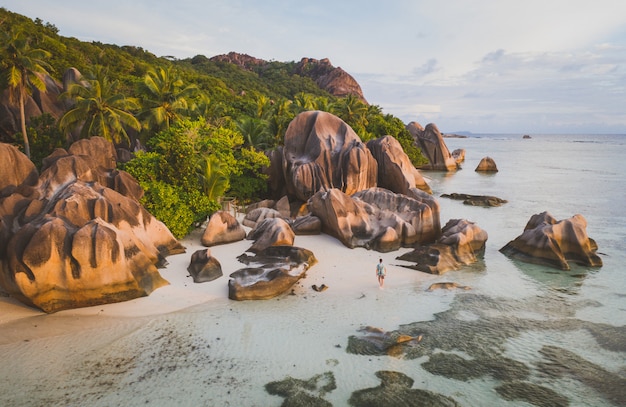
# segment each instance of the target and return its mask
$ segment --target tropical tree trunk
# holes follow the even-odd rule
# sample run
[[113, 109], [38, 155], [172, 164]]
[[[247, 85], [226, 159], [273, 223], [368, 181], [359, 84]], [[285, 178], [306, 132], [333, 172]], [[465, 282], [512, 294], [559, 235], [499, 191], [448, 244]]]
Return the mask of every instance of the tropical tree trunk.
[[19, 101], [20, 109], [20, 114], [21, 128], [23, 137], [24, 145], [24, 150], [26, 155], [29, 159], [31, 158], [29, 141], [26, 129], [25, 116], [25, 109], [24, 92], [20, 91]]

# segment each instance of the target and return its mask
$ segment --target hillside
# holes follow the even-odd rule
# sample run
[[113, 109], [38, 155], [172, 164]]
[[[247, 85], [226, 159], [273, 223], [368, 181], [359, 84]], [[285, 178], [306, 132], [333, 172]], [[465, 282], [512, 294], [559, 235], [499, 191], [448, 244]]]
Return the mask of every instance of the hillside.
[[[119, 166], [138, 179], [146, 193], [141, 203], [181, 236], [194, 224], [217, 208], [219, 199], [225, 195], [247, 202], [267, 196], [267, 177], [262, 170], [269, 165], [268, 156], [283, 144], [286, 129], [294, 118], [303, 111], [316, 110], [330, 112], [348, 124], [364, 142], [387, 135], [395, 137], [416, 167], [425, 160], [402, 121], [367, 102], [357, 81], [340, 67], [334, 67], [329, 60], [304, 57], [298, 62], [266, 61], [236, 52], [210, 57], [200, 55], [180, 60], [169, 57], [158, 57], [149, 51], [133, 45], [116, 45], [81, 41], [75, 38], [60, 36], [55, 24], [25, 17], [0, 7], [0, 142], [13, 144], [20, 149], [39, 167], [56, 148], [66, 148], [77, 139], [101, 136], [113, 142], [120, 152]], [[9, 82], [10, 73], [27, 72], [26, 82]], [[22, 108], [26, 119], [20, 120]]]
[[[352, 93], [365, 102], [360, 86], [354, 78], [340, 68], [333, 67], [327, 59], [318, 60], [304, 58], [299, 62], [270, 62], [234, 52], [209, 58], [203, 55], [181, 60], [156, 56], [147, 50], [131, 45], [122, 46], [92, 42], [86, 42], [58, 35], [58, 30], [53, 24], [25, 17], [0, 7], [0, 19], [4, 30], [8, 31], [17, 25], [24, 27], [28, 35], [38, 39], [39, 46], [51, 53], [48, 72], [62, 91], [61, 81], [67, 69], [74, 68], [83, 73], [87, 73], [96, 65], [106, 66], [112, 79], [120, 81], [122, 86], [130, 93], [151, 67], [164, 67], [173, 66], [180, 70], [187, 82], [193, 82], [215, 102], [233, 106], [238, 104], [235, 96], [245, 94], [263, 94], [273, 100], [285, 99], [292, 100], [297, 94], [302, 92], [318, 97], [344, 97]], [[12, 142], [13, 134], [18, 132], [15, 108], [9, 109], [6, 90], [1, 100], [0, 141]], [[58, 112], [48, 111], [35, 94], [29, 117], [49, 112], [58, 119]], [[3, 90], [7, 84], [0, 84]]]

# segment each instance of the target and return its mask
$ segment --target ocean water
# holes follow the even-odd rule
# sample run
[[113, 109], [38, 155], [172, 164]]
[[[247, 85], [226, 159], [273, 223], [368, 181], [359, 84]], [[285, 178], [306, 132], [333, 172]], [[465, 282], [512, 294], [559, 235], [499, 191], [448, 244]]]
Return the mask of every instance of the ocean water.
[[[296, 294], [266, 301], [244, 302], [218, 300], [166, 315], [122, 319], [58, 317], [29, 319], [10, 326], [15, 332], [37, 324], [62, 326], [57, 336], [0, 344], [0, 406], [171, 406], [252, 406], [309, 405], [451, 405], [451, 400], [463, 406], [626, 406], [626, 164], [626, 135], [534, 135], [528, 140], [519, 135], [483, 135], [445, 139], [449, 149], [465, 148], [466, 160], [456, 173], [425, 172], [435, 196], [452, 192], [496, 196], [509, 202], [498, 208], [469, 207], [460, 202], [439, 197], [442, 224], [457, 217], [473, 221], [490, 234], [484, 256], [478, 263], [437, 277], [410, 270], [417, 278], [411, 283], [382, 290], [361, 287], [359, 280], [339, 295], [331, 289], [319, 294], [306, 289], [320, 272], [339, 272], [344, 263], [375, 264], [379, 254], [360, 249], [349, 250], [330, 237], [297, 237], [297, 244], [304, 247], [315, 239], [325, 239], [325, 253], [315, 253], [320, 261], [296, 289]], [[603, 265], [600, 269], [574, 265], [568, 272], [511, 260], [498, 250], [521, 233], [532, 214], [548, 211], [559, 220], [580, 214], [586, 218], [588, 235], [597, 242]], [[416, 338], [388, 353], [359, 348], [363, 325], [377, 327], [389, 333]], [[435, 281], [453, 281], [472, 290], [424, 291]], [[474, 171], [481, 158], [492, 156], [500, 172], [486, 175]], [[384, 255], [389, 266], [402, 266], [393, 258], [404, 251]], [[425, 393], [429, 392], [430, 402], [416, 403]]]

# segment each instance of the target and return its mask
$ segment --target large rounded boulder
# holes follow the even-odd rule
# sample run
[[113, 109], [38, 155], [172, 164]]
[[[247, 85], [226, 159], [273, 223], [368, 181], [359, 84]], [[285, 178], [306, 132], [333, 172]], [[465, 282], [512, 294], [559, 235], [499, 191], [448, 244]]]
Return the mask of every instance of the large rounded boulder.
[[389, 189], [394, 193], [407, 194], [408, 190], [415, 187], [429, 193], [433, 192], [418, 170], [414, 166], [400, 144], [394, 137], [388, 135], [377, 139], [371, 140], [367, 143], [367, 147], [371, 152], [378, 164], [378, 187]]
[[484, 252], [488, 234], [475, 223], [462, 219], [452, 219], [443, 227], [441, 237], [434, 243], [426, 245], [419, 245], [412, 251], [397, 258], [414, 264], [406, 267], [433, 274], [442, 274], [451, 270], [457, 270], [463, 266], [475, 263]]
[[499, 251], [508, 256], [526, 262], [545, 265], [564, 270], [570, 270], [569, 260], [585, 266], [602, 267], [602, 260], [596, 253], [598, 248], [596, 242], [588, 236], [586, 231], [587, 221], [582, 215], [578, 214], [568, 219], [558, 221], [547, 212], [532, 215], [522, 234], [502, 247]]
[[425, 129], [421, 130], [421, 126], [415, 122], [411, 122], [406, 128], [412, 135], [418, 146], [429, 161], [429, 163], [421, 167], [420, 169], [442, 171], [454, 171], [458, 169], [458, 165], [456, 159], [450, 152], [437, 126], [433, 123], [428, 124]]
[[378, 165], [370, 152], [352, 128], [339, 118], [329, 113], [320, 111], [307, 111], [301, 113], [292, 120], [286, 131], [283, 152], [283, 171], [288, 195], [292, 198], [305, 202], [317, 192], [336, 188], [349, 195], [361, 190], [376, 186]]
[[0, 197], [9, 195], [22, 186], [32, 186], [36, 185], [38, 178], [38, 173], [36, 168], [32, 161], [31, 161], [13, 145], [0, 143]]
[[255, 253], [261, 252], [271, 246], [290, 246], [294, 244], [295, 234], [288, 222], [281, 218], [276, 218], [267, 218], [256, 225], [256, 227], [249, 232], [247, 238], [249, 240], [253, 240], [254, 242], [248, 251]]
[[201, 243], [205, 246], [210, 247], [216, 245], [225, 244], [243, 240], [246, 236], [246, 232], [243, 227], [233, 215], [226, 211], [218, 211], [211, 215], [211, 216], [201, 239]]
[[440, 235], [439, 206], [431, 195], [414, 188], [410, 191], [411, 196], [395, 193], [382, 188], [370, 188], [350, 196], [337, 189], [317, 193], [308, 201], [310, 212], [322, 221], [322, 231], [338, 239], [348, 248], [363, 247], [383, 252], [395, 250], [401, 247], [409, 247], [416, 243], [425, 243], [434, 241]]
[[297, 281], [304, 277], [308, 269], [318, 262], [311, 250], [290, 246], [270, 246], [260, 251], [253, 256], [245, 254], [237, 258], [249, 266], [233, 272], [230, 276], [229, 285], [229, 298], [233, 300], [260, 300], [273, 298], [288, 291]]
[[[0, 198], [0, 234], [2, 241], [0, 247], [0, 287], [10, 295], [27, 304], [49, 312], [127, 300], [148, 295], [154, 290], [168, 283], [159, 274], [157, 268], [164, 264], [167, 255], [185, 252], [183, 248], [163, 223], [157, 220], [141, 206], [135, 193], [127, 196], [105, 185], [116, 185], [115, 179], [120, 173], [109, 167], [115, 162], [115, 151], [103, 138], [94, 138], [81, 142], [80, 155], [71, 154], [63, 150], [56, 151], [47, 163], [31, 195], [26, 196], [16, 192], [5, 198]], [[136, 181], [129, 176], [122, 184], [135, 191], [140, 190]]]

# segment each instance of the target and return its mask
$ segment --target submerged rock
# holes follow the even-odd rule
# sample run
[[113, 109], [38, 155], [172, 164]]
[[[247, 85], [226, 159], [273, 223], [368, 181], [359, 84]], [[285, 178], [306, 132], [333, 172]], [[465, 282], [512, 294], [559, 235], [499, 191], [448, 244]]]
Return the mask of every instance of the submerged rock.
[[[617, 372], [612, 372], [581, 357], [574, 350], [567, 350], [540, 342], [536, 343], [534, 339], [540, 337], [549, 344], [553, 343], [552, 338], [580, 338], [581, 332], [589, 333], [603, 350], [618, 355], [626, 349], [623, 339], [626, 334], [626, 327], [591, 322], [577, 319], [577, 311], [588, 305], [580, 304], [570, 296], [534, 296], [522, 299], [494, 298], [469, 292], [462, 292], [455, 295], [448, 310], [435, 314], [431, 319], [400, 325], [397, 330], [384, 332], [390, 336], [423, 337], [417, 346], [406, 346], [402, 348], [402, 359], [411, 360], [428, 358], [425, 368], [434, 373], [458, 380], [471, 380], [492, 377], [498, 380], [514, 383], [538, 378], [557, 385], [563, 381], [575, 381], [594, 390], [593, 394], [578, 404], [591, 405], [590, 400], [600, 404], [624, 405], [626, 401], [626, 380]], [[387, 355], [385, 349], [374, 346], [359, 336], [349, 336], [346, 352], [367, 357]], [[510, 343], [521, 338], [532, 341], [529, 350], [540, 349], [538, 353], [523, 355], [521, 360], [511, 359]], [[541, 388], [525, 387], [529, 394], [522, 399], [517, 392], [520, 388], [505, 389], [507, 396], [522, 400], [535, 400], [541, 395], [550, 393]], [[575, 347], [581, 342], [577, 339], [566, 340], [567, 345]], [[587, 387], [582, 387], [581, 393], [588, 393]], [[555, 400], [562, 400], [559, 395], [553, 395]], [[534, 361], [532, 366], [525, 365], [530, 361]]]
[[610, 371], [583, 358], [571, 351], [554, 346], [544, 346], [539, 352], [546, 359], [539, 364], [539, 368], [546, 376], [557, 379], [562, 379], [564, 376], [568, 376], [579, 381], [593, 389], [603, 396], [612, 403], [617, 406], [626, 405], [626, 378]]
[[570, 405], [568, 398], [549, 388], [537, 384], [526, 382], [516, 381], [514, 382], [507, 382], [502, 384], [495, 388], [496, 392], [503, 398], [510, 401], [514, 401], [519, 400], [524, 401], [538, 407], [566, 407]]
[[437, 282], [439, 283], [434, 283], [430, 285], [427, 291], [433, 291], [439, 289], [445, 289], [449, 290], [456, 289], [469, 290], [472, 288], [468, 286], [461, 285], [455, 282]]
[[381, 380], [381, 384], [377, 387], [359, 390], [353, 392], [348, 402], [353, 406], [366, 407], [364, 406], [409, 407], [420, 407], [424, 406], [435, 407], [454, 407], [459, 405], [455, 400], [449, 397], [426, 390], [417, 389], [413, 389], [414, 380], [402, 373], [391, 371], [377, 371], [376, 376]]
[[457, 200], [462, 200], [463, 204], [472, 206], [493, 207], [497, 207], [508, 202], [508, 201], [494, 196], [482, 195], [476, 195], [456, 193], [449, 194], [442, 194], [441, 197], [446, 198]]
[[233, 300], [257, 300], [273, 298], [287, 291], [299, 280], [304, 277], [307, 270], [315, 264], [317, 260], [312, 252], [306, 249], [290, 246], [270, 246], [258, 252], [255, 256], [244, 255], [237, 257], [241, 262], [253, 266], [238, 270], [230, 275], [229, 285], [229, 298]]
[[520, 380], [526, 379], [530, 374], [530, 369], [523, 363], [507, 358], [499, 356], [490, 357], [483, 357], [470, 360], [464, 358], [456, 354], [439, 352], [431, 355], [428, 361], [421, 364], [424, 369], [433, 374], [438, 375], [457, 380], [466, 381], [483, 377], [490, 374], [494, 379], [503, 381]]
[[348, 340], [347, 352], [357, 354], [385, 355], [398, 357], [406, 352], [407, 347], [417, 346], [422, 339], [421, 335], [415, 336], [404, 335], [397, 332], [387, 332], [375, 327], [367, 326], [359, 329], [361, 336], [350, 336]]
[[587, 224], [586, 220], [582, 215], [578, 214], [568, 219], [558, 221], [547, 212], [543, 212], [532, 216], [525, 228], [523, 233], [500, 249], [503, 254], [522, 261], [549, 266], [564, 270], [570, 270], [569, 260], [585, 266], [602, 267], [602, 260], [596, 253], [598, 248], [596, 242], [587, 235], [586, 228]]
[[307, 380], [296, 379], [291, 377], [288, 377], [280, 381], [276, 381], [265, 384], [266, 391], [270, 394], [280, 396], [286, 399], [280, 406], [289, 407], [332, 407], [332, 404], [323, 398], [327, 393], [331, 392], [337, 388], [334, 375], [331, 371], [322, 374], [318, 374]]

